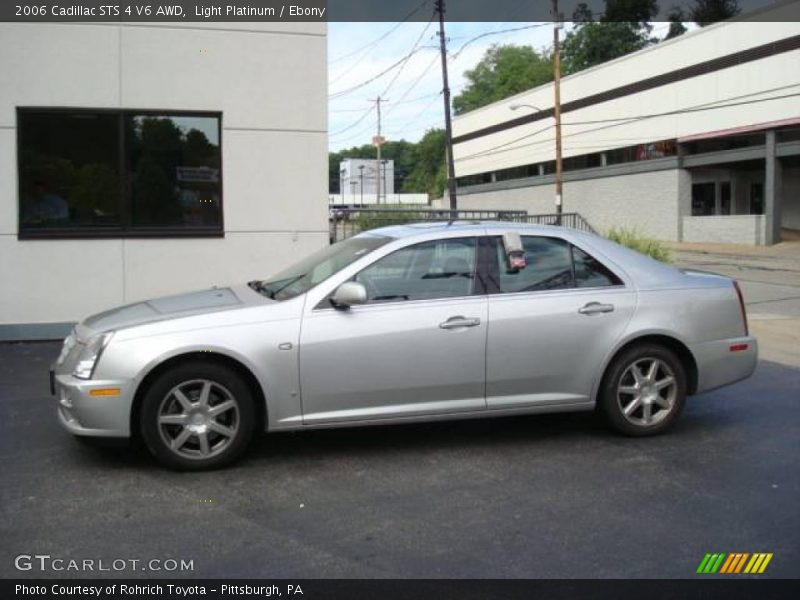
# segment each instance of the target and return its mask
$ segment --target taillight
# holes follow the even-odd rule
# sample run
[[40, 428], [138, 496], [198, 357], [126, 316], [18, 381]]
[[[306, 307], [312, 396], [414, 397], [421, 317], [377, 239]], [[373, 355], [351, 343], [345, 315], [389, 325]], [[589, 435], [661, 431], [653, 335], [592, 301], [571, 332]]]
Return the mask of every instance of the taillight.
[[745, 335], [749, 335], [749, 330], [747, 318], [745, 305], [742, 292], [738, 283], [736, 280], [733, 280], [733, 285], [737, 294], [740, 305], [741, 312], [743, 324], [744, 325]]

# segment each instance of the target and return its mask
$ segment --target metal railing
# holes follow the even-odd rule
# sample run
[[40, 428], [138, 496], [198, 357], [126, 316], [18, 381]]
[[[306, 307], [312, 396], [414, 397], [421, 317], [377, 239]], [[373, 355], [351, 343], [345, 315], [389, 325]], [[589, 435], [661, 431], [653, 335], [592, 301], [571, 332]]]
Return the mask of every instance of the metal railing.
[[514, 221], [532, 224], [553, 225], [559, 225], [563, 227], [585, 231], [590, 233], [597, 234], [593, 227], [586, 221], [580, 213], [563, 213], [559, 215], [558, 213], [544, 214], [526, 215], [522, 217], [513, 219]]
[[331, 243], [337, 242], [367, 230], [388, 226], [408, 223], [458, 221], [480, 221], [495, 220], [516, 221], [527, 216], [526, 211], [512, 210], [459, 210], [420, 208], [407, 207], [403, 208], [380, 209], [370, 208], [331, 208], [329, 221]]
[[331, 244], [340, 241], [367, 230], [393, 225], [422, 222], [465, 221], [504, 221], [535, 224], [558, 225], [594, 233], [594, 230], [579, 213], [529, 215], [526, 211], [514, 210], [459, 210], [419, 208], [402, 208], [381, 209], [371, 208], [331, 208], [329, 223]]

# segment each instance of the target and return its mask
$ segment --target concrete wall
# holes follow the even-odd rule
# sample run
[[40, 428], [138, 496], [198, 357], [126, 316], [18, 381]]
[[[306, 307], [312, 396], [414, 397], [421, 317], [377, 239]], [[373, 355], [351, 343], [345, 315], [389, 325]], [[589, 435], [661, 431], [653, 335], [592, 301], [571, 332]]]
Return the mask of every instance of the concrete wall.
[[[599, 233], [615, 226], [634, 228], [646, 234], [662, 240], [675, 241], [679, 239], [679, 213], [688, 210], [687, 193], [690, 200], [690, 182], [687, 187], [688, 174], [682, 170], [667, 170], [564, 182], [563, 207], [564, 212], [579, 212]], [[480, 193], [466, 193], [461, 189], [458, 198], [458, 206], [462, 209], [509, 210], [526, 210], [530, 214], [555, 213], [554, 196], [554, 185], [549, 184]]]
[[[2, 23], [0, 31], [0, 340], [4, 325], [74, 321], [108, 307], [153, 296], [266, 276], [327, 243], [327, 148], [326, 29], [324, 24], [248, 23], [245, 30], [233, 24], [22, 24]], [[32, 106], [222, 111], [225, 236], [221, 239], [128, 239], [49, 241], [17, 239], [18, 220], [16, 106]]]
[[[794, 50], [727, 68], [563, 113], [563, 157], [568, 157], [639, 144], [797, 117], [797, 98], [786, 97], [787, 74], [795, 72], [800, 61], [800, 50]], [[561, 103], [567, 103], [633, 82], [800, 34], [800, 22], [776, 20], [772, 22], [721, 22], [563, 78], [561, 89]], [[453, 150], [457, 177], [553, 160], [554, 134], [552, 119], [548, 118], [456, 144]], [[514, 103], [548, 109], [553, 106], [553, 86], [547, 84], [453, 118], [453, 132], [456, 137], [532, 113], [531, 108], [509, 109]], [[753, 101], [781, 97], [783, 98], [743, 106], [688, 112], [680, 111], [743, 99]], [[620, 118], [654, 114], [661, 116], [625, 121]]]
[[729, 215], [727, 216], [699, 216], [695, 217], [687, 216], [683, 217], [683, 241], [692, 242], [725, 243], [757, 245], [763, 245], [765, 241], [765, 217], [761, 215]]

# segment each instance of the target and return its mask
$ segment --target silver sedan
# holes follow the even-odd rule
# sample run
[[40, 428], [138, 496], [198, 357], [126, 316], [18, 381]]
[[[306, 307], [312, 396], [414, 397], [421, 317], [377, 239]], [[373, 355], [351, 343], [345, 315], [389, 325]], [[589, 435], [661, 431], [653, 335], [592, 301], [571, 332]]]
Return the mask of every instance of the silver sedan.
[[756, 365], [757, 343], [749, 334], [742, 296], [735, 281], [721, 276], [675, 269], [594, 235], [556, 227], [459, 222], [390, 227], [366, 232], [324, 249], [267, 280], [130, 304], [85, 319], [66, 340], [50, 376], [62, 426], [77, 436], [137, 438], [166, 466], [181, 469], [218, 468], [240, 456], [257, 430], [275, 431], [600, 409], [612, 427], [625, 434], [639, 436], [661, 433], [675, 422], [689, 396], [750, 377]]

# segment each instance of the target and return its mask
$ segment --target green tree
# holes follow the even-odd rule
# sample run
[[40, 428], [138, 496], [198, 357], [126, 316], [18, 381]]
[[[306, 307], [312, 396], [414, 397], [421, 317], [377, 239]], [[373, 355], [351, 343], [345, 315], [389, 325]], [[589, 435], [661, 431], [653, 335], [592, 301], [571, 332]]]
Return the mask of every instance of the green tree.
[[414, 166], [402, 185], [402, 191], [409, 193], [428, 193], [430, 198], [441, 197], [447, 181], [445, 158], [445, 133], [443, 129], [434, 128], [427, 131], [420, 141], [414, 146]]
[[549, 82], [553, 80], [553, 63], [551, 55], [539, 53], [530, 46], [504, 45], [493, 45], [486, 52], [483, 57], [474, 68], [465, 72], [468, 84], [461, 93], [453, 97], [453, 107], [455, 114], [461, 114]]
[[562, 72], [567, 75], [608, 61], [641, 49], [655, 42], [650, 36], [652, 29], [650, 21], [659, 12], [656, 0], [607, 0], [603, 16], [597, 20], [593, 20], [593, 15], [585, 4], [579, 5], [574, 14], [575, 28], [567, 34], [561, 50]]
[[740, 11], [737, 0], [694, 0], [694, 4], [689, 11], [692, 21], [703, 27], [719, 21], [731, 18], [737, 15]]
[[671, 39], [681, 35], [687, 31], [684, 22], [686, 20], [684, 12], [680, 6], [674, 6], [668, 15], [668, 19], [670, 26], [665, 39]]

